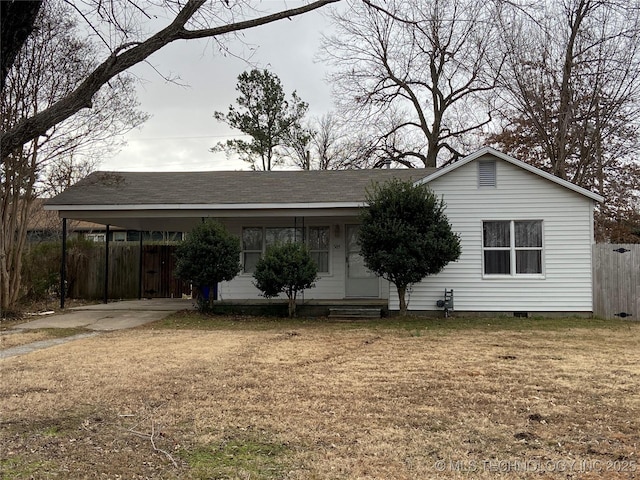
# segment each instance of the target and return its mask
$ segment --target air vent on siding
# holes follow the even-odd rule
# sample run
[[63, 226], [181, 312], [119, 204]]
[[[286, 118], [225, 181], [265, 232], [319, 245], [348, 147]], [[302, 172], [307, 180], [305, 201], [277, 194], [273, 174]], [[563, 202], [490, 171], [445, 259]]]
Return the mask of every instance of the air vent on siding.
[[496, 187], [496, 161], [479, 161], [478, 164], [479, 177], [478, 184], [480, 188], [485, 187]]

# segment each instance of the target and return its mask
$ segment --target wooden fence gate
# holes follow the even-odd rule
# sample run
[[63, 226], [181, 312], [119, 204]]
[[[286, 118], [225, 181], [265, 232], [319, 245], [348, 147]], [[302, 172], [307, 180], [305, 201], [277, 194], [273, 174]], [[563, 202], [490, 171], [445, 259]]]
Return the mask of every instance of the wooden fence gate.
[[175, 268], [175, 246], [171, 245], [148, 245], [143, 247], [142, 272], [142, 296], [148, 298], [181, 298], [183, 294], [190, 294], [189, 284], [175, 278], [174, 274]]
[[623, 318], [630, 317], [636, 320], [640, 320], [640, 244], [596, 244], [593, 248], [593, 275], [594, 315], [604, 318]]

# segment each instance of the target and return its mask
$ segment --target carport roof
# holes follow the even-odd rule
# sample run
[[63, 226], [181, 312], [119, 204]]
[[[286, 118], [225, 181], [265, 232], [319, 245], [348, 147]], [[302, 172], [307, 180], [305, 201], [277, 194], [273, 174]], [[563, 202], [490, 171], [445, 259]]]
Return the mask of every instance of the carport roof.
[[366, 188], [373, 182], [383, 182], [391, 178], [416, 181], [434, 173], [436, 169], [364, 169], [358, 170], [324, 171], [221, 171], [195, 172], [95, 172], [47, 202], [47, 209], [57, 210], [75, 206], [176, 205], [286, 204], [364, 202]]

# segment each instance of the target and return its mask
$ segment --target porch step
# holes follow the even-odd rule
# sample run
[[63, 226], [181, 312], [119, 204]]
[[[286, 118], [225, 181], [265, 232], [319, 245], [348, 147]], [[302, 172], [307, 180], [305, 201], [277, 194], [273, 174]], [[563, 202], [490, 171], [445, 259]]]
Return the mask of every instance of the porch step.
[[337, 308], [329, 308], [329, 319], [342, 318], [356, 319], [367, 318], [381, 318], [382, 308], [354, 307], [341, 307]]

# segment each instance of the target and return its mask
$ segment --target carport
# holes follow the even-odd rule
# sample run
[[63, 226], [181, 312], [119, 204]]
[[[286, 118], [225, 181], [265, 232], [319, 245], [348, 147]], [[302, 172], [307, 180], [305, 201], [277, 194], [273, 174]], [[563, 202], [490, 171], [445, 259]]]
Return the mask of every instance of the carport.
[[[358, 251], [348, 249], [355, 244], [349, 235], [359, 221], [359, 213], [365, 202], [365, 190], [374, 182], [383, 182], [389, 179], [416, 180], [432, 173], [435, 169], [375, 169], [371, 170], [320, 171], [152, 172], [95, 172], [47, 202], [44, 208], [58, 211], [62, 220], [63, 240], [63, 260], [61, 268], [61, 292], [64, 292], [66, 256], [67, 220], [83, 220], [105, 225], [107, 230], [104, 297], [105, 304], [109, 298], [108, 285], [109, 229], [114, 226], [139, 232], [158, 231], [188, 232], [198, 223], [210, 218], [220, 221], [240, 235], [250, 227], [262, 229], [264, 234], [277, 229], [301, 232], [303, 242], [309, 232], [317, 234], [319, 228], [326, 244], [319, 247], [327, 265], [328, 273], [313, 291], [314, 299], [325, 301], [364, 298], [383, 300], [388, 298], [388, 286], [376, 277], [366, 277]], [[246, 271], [226, 287], [226, 298], [242, 301], [261, 300], [251, 281], [251, 275]], [[137, 274], [142, 279], [142, 261]], [[60, 305], [64, 308], [64, 293]], [[140, 250], [143, 243], [140, 235]], [[143, 293], [140, 287], [139, 299]]]

